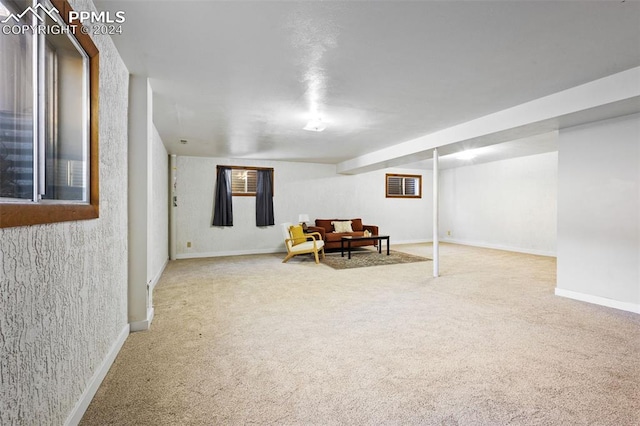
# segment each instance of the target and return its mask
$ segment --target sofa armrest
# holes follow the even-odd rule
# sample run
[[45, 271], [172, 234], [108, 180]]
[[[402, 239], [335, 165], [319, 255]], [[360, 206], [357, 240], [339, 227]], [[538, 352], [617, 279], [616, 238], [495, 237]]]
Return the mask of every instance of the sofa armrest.
[[308, 225], [308, 229], [307, 233], [312, 233], [312, 232], [321, 234], [320, 235], [322, 240], [325, 240], [325, 230], [323, 227], [309, 226]]
[[368, 230], [373, 234], [371, 235], [379, 235], [379, 230], [378, 226], [374, 225], [363, 225], [363, 229]]

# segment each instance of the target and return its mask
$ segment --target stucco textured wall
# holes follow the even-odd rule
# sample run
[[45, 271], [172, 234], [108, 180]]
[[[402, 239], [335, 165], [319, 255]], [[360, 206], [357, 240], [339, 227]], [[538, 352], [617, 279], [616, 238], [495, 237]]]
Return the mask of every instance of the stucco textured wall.
[[[93, 220], [13, 228], [0, 230], [0, 425], [63, 424], [117, 337], [127, 325], [127, 133], [128, 73], [111, 40], [106, 35], [93, 38], [100, 51], [100, 219]], [[89, 10], [94, 7], [89, 1], [70, 1], [75, 10]]]

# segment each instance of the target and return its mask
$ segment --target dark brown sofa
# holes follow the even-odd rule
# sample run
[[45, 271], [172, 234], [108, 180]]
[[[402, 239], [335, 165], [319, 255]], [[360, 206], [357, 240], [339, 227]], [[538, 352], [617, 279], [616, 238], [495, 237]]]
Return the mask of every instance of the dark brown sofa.
[[[360, 218], [354, 219], [315, 219], [315, 226], [308, 227], [309, 231], [320, 233], [325, 243], [325, 249], [339, 249], [341, 246], [341, 237], [346, 236], [363, 236], [366, 229], [373, 235], [378, 235], [378, 226], [372, 225], [363, 225]], [[331, 223], [337, 221], [341, 222], [346, 221], [351, 221], [351, 227], [354, 232], [348, 233], [340, 233], [334, 232], [334, 227]], [[377, 240], [366, 240], [364, 241], [353, 241], [351, 245], [353, 247], [373, 245], [377, 245]]]

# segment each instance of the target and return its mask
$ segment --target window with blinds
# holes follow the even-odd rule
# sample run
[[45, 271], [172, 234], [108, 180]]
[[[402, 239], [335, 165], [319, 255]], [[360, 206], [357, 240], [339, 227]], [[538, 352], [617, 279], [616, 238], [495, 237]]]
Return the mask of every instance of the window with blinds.
[[[73, 10], [67, 0], [0, 0], [0, 22], [10, 22], [4, 28], [19, 28], [20, 32], [5, 32], [0, 38], [0, 228], [48, 223], [93, 219], [99, 217], [98, 150], [98, 120], [99, 52], [92, 39], [86, 32], [71, 31], [69, 16]], [[26, 28], [29, 22], [38, 23], [38, 32], [33, 28]]]
[[257, 189], [258, 171], [261, 170], [265, 170], [270, 171], [271, 181], [271, 186], [273, 191], [273, 168], [252, 167], [240, 166], [218, 165], [217, 167], [231, 169], [231, 190], [233, 196], [256, 196]]
[[232, 177], [231, 181], [232, 191], [232, 195], [237, 196], [241, 196], [245, 195], [250, 196], [255, 196], [257, 185], [257, 170], [248, 168], [244, 169], [238, 168], [234, 168], [231, 173]]
[[386, 198], [421, 198], [421, 190], [422, 186], [421, 181], [422, 175], [391, 174], [386, 174]]

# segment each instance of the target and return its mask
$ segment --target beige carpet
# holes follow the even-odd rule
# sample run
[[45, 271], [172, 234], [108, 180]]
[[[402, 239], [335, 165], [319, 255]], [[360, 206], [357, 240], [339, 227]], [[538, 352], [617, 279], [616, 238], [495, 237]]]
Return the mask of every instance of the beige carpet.
[[[441, 278], [432, 279], [432, 261], [339, 271], [295, 258], [282, 265], [282, 256], [266, 255], [171, 261], [155, 292], [155, 319], [150, 331], [131, 334], [86, 413], [82, 425], [235, 425], [239, 424], [332, 425], [426, 424], [432, 425], [640, 425], [640, 316], [554, 296], [555, 260], [551, 258], [445, 244], [441, 248]], [[430, 245], [397, 246], [393, 249], [431, 258]]]

